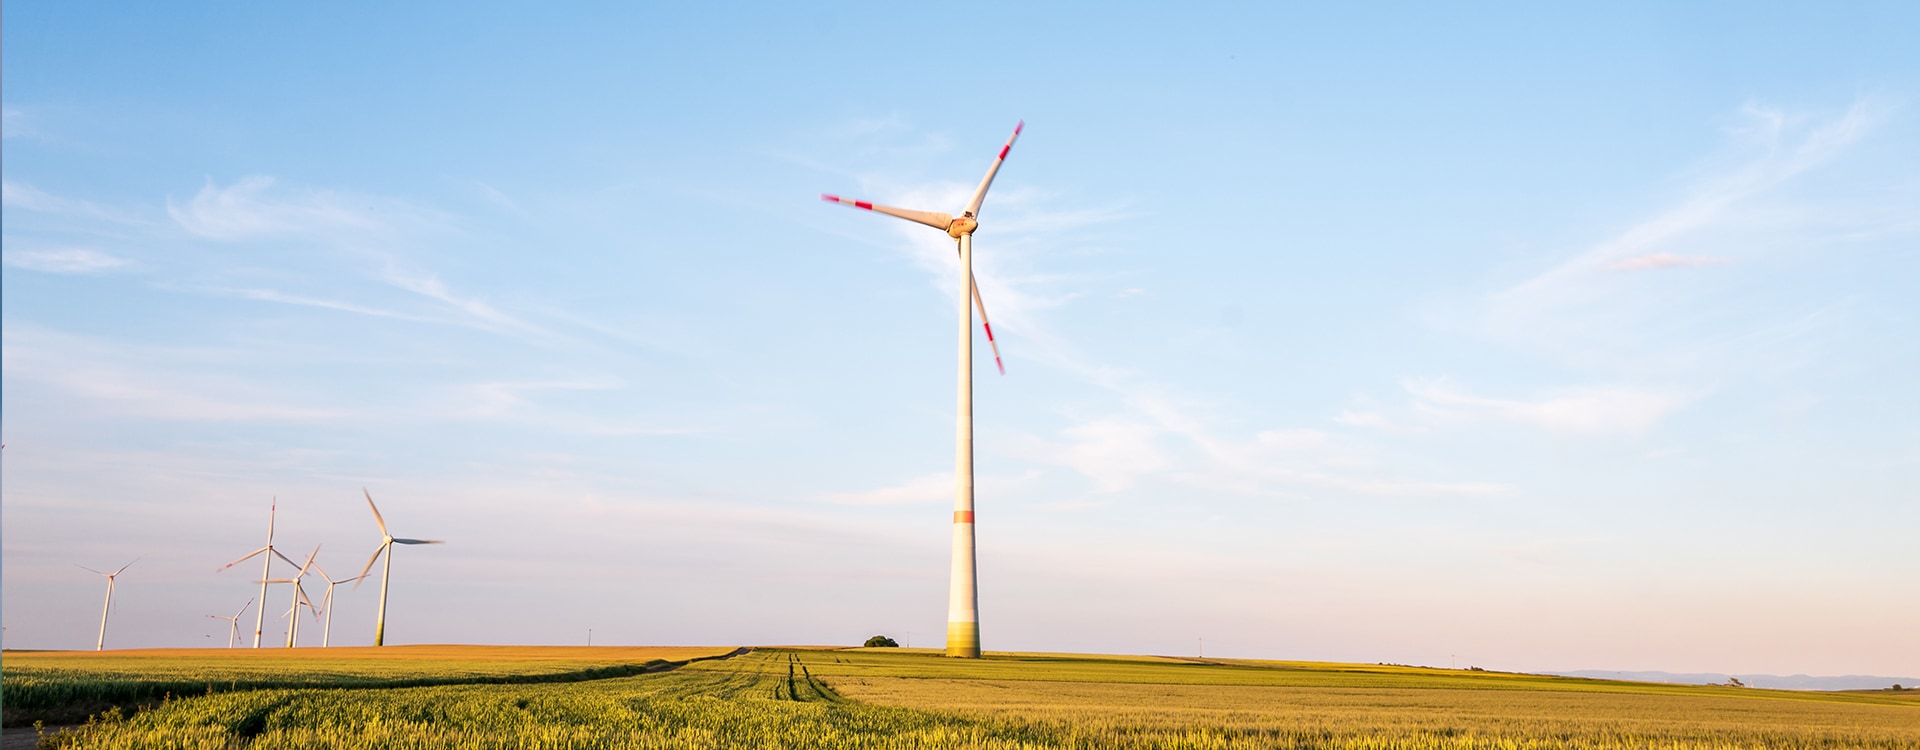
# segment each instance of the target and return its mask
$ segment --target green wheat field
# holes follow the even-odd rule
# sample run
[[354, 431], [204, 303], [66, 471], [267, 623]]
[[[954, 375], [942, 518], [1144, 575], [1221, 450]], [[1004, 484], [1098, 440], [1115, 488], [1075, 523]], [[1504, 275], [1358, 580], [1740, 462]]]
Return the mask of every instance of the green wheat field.
[[1920, 748], [1920, 690], [1820, 693], [1636, 683], [1379, 665], [992, 652], [983, 660], [957, 660], [919, 649], [466, 647], [422, 646], [354, 649], [128, 651], [99, 654], [8, 652], [3, 661], [6, 726], [79, 724], [40, 732], [43, 748], [933, 748], [1352, 748], [1378, 749], [1559, 748]]

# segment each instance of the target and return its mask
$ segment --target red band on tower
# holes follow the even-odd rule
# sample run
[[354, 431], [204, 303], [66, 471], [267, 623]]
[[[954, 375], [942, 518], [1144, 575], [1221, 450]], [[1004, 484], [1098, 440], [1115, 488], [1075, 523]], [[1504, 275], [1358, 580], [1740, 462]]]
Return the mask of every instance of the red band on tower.
[[974, 515], [973, 511], [954, 511], [954, 522], [970, 524], [974, 523]]

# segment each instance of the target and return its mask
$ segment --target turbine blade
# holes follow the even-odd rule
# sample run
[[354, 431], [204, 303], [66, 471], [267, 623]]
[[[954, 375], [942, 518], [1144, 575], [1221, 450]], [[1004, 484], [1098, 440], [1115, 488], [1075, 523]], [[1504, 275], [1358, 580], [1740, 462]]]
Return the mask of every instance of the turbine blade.
[[884, 214], [931, 226], [945, 232], [952, 223], [953, 217], [945, 213], [919, 211], [886, 206], [865, 201], [843, 198], [835, 195], [822, 193], [821, 197], [823, 201], [840, 204]]
[[242, 557], [219, 568], [216, 572], [220, 572], [246, 561], [257, 555], [271, 551], [271, 547], [262, 547]]
[[990, 344], [999, 373], [1004, 376], [1005, 370], [1002, 359], [997, 347], [997, 343], [991, 329], [990, 323], [981, 298], [978, 286], [977, 278], [970, 277], [971, 285], [973, 290], [972, 295], [975, 306], [980, 315], [982, 325]]
[[301, 565], [299, 571], [295, 577], [297, 579], [303, 577], [312, 566], [319, 550], [320, 546], [317, 545], [304, 564]]
[[101, 571], [95, 570], [86, 566], [76, 564], [76, 566], [82, 569], [99, 575], [106, 576], [107, 574]]
[[[378, 560], [382, 553], [386, 552], [388, 548], [388, 543], [383, 542], [368, 561], [358, 577], [357, 581], [366, 578], [371, 568]], [[356, 590], [360, 582], [356, 582], [355, 586]]]
[[445, 542], [441, 540], [428, 540], [396, 538], [392, 540], [395, 543], [411, 545], [428, 544], [444, 544]]
[[1020, 121], [982, 180], [963, 212], [963, 216], [972, 216], [976, 218], [985, 196], [993, 181], [999, 169], [1005, 160], [1012, 146], [1019, 136], [1024, 126], [1024, 121]]
[[240, 611], [236, 613], [235, 617], [236, 621], [254, 602], [254, 599], [250, 598], [248, 603], [246, 603]]
[[307, 606], [311, 612], [317, 615], [318, 611], [311, 600], [304, 591], [303, 587], [298, 580], [292, 581], [296, 587], [298, 602]]
[[277, 496], [275, 496], [270, 507], [270, 512], [269, 535], [267, 544], [270, 548], [274, 535], [275, 519], [277, 515]]
[[272, 554], [285, 562], [289, 565], [297, 566], [300, 565], [284, 555], [277, 550], [272, 550]]
[[383, 537], [391, 536], [384, 523], [384, 520], [371, 498], [370, 493], [363, 486], [363, 491], [379, 527]]
[[133, 564], [138, 562], [141, 558], [135, 558], [137, 559], [123, 566], [119, 569], [114, 572], [115, 577]]

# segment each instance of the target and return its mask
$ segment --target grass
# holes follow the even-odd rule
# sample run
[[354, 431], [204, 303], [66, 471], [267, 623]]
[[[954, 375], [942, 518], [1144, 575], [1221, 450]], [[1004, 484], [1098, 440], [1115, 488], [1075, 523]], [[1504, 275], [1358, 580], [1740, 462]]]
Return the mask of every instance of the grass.
[[574, 681], [637, 674], [672, 663], [724, 654], [731, 648], [514, 647], [426, 645], [319, 649], [163, 649], [87, 652], [7, 652], [1, 684], [5, 726], [23, 726], [34, 722], [71, 723], [112, 707], [130, 709], [167, 699], [214, 693], [281, 688], [370, 688], [479, 683]]
[[[1920, 747], [1920, 701], [1889, 693], [1806, 693], [1632, 683], [1385, 666], [996, 653], [983, 660], [953, 660], [907, 650], [761, 650], [743, 656], [690, 663], [674, 671], [572, 683], [399, 686], [409, 670], [444, 678], [487, 658], [461, 649], [417, 659], [398, 654], [360, 660], [361, 669], [378, 660], [387, 686], [243, 690], [174, 700], [131, 716], [111, 714], [48, 742], [59, 748], [551, 748], [783, 747], [816, 748], [1315, 748], [1428, 750], [1586, 748], [1593, 750], [1765, 748], [1787, 750]], [[544, 654], [507, 649], [492, 669], [510, 671], [518, 664], [583, 664], [646, 653], [585, 655], [585, 649], [559, 649]]]

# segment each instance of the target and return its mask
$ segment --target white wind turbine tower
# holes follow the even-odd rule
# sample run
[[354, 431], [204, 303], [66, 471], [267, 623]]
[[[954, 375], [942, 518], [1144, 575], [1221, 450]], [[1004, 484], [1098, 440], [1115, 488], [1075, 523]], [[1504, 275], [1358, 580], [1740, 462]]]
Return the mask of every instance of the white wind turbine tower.
[[250, 600], [233, 616], [208, 615], [209, 618], [230, 621], [230, 635], [228, 648], [232, 648], [238, 635], [238, 620], [247, 608], [251, 607], [253, 600]]
[[948, 627], [946, 654], [953, 657], [978, 658], [981, 654], [978, 625], [977, 567], [975, 561], [972, 429], [972, 355], [971, 308], [977, 308], [1001, 374], [1004, 370], [972, 272], [971, 237], [978, 227], [977, 217], [986, 194], [1024, 125], [1021, 121], [1003, 147], [959, 216], [897, 208], [823, 194], [822, 200], [885, 214], [930, 226], [943, 231], [956, 240], [960, 262], [959, 361], [955, 502]]
[[333, 612], [331, 606], [333, 600], [334, 588], [338, 584], [358, 581], [365, 577], [365, 574], [351, 578], [334, 580], [316, 563], [314, 568], [328, 584], [319, 608], [324, 612], [323, 641], [322, 648], [328, 647], [330, 642], [330, 631], [331, 617]]
[[375, 562], [379, 561], [382, 554], [386, 554], [386, 563], [383, 568], [382, 583], [376, 629], [375, 646], [384, 646], [384, 624], [389, 588], [392, 556], [390, 549], [393, 544], [413, 545], [445, 543], [439, 540], [429, 540], [398, 538], [392, 536], [388, 531], [383, 519], [372, 500], [369, 492], [362, 488], [384, 540], [370, 558], [357, 578], [364, 579]]
[[260, 594], [258, 599], [261, 604], [257, 617], [253, 648], [260, 648], [264, 622], [264, 614], [267, 604], [267, 585], [266, 580], [270, 578], [270, 566], [273, 558], [277, 557], [290, 565], [297, 565], [293, 561], [277, 551], [273, 546], [274, 520], [277, 513], [277, 497], [270, 509], [269, 531], [266, 545], [218, 569], [223, 571], [249, 559], [257, 555], [264, 555]]
[[85, 566], [76, 566], [93, 573], [103, 576], [107, 579], [107, 586], [99, 632], [99, 636], [96, 646], [96, 651], [104, 649], [104, 640], [112, 597], [115, 587], [115, 580], [118, 575], [133, 564], [139, 561], [137, 557], [136, 560], [128, 563], [112, 573], [107, 573], [89, 568]]
[[301, 581], [312, 566], [319, 548], [316, 547], [292, 578], [263, 580], [262, 584], [273, 583], [289, 583], [295, 587], [295, 595], [286, 616], [289, 620], [286, 648], [295, 648], [297, 641], [298, 607], [304, 603], [317, 617], [318, 613], [310, 599], [305, 593]]

